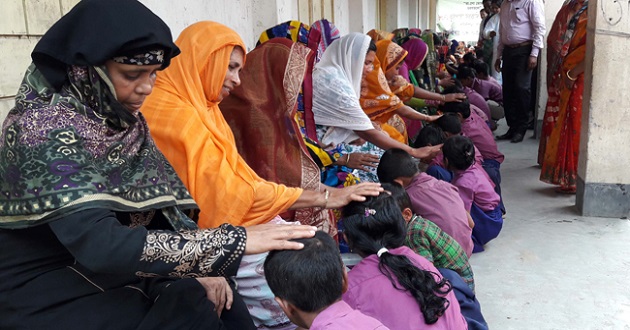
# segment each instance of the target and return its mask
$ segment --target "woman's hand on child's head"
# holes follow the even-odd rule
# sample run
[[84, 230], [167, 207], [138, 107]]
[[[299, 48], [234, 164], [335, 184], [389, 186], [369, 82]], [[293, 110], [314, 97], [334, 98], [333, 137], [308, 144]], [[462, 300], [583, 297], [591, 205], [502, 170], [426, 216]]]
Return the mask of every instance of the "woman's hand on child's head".
[[461, 102], [466, 99], [466, 94], [464, 93], [451, 93], [445, 95], [445, 102]]
[[378, 166], [379, 160], [380, 160], [378, 156], [367, 153], [353, 153], [347, 155], [345, 166], [352, 169], [357, 169], [365, 171], [369, 171], [369, 167], [374, 167]]
[[454, 85], [455, 84], [455, 80], [452, 77], [448, 76], [444, 78], [443, 78], [438, 81], [438, 85], [442, 87], [450, 87]]
[[428, 146], [420, 148], [414, 148], [410, 154], [415, 158], [419, 159], [434, 158], [441, 150], [442, 144], [434, 146]]
[[287, 224], [262, 224], [248, 227], [245, 228], [247, 235], [245, 250], [245, 255], [264, 253], [273, 250], [298, 250], [303, 248], [303, 243], [291, 242], [292, 239], [309, 238], [314, 236], [317, 228], [312, 226]]
[[433, 122], [437, 120], [444, 115], [440, 114], [437, 114], [439, 115], [431, 115], [427, 116], [427, 117], [426, 121], [429, 122]]
[[361, 202], [366, 200], [366, 196], [377, 196], [384, 190], [379, 183], [366, 182], [355, 185], [346, 187], [339, 189], [328, 187], [326, 188], [331, 192], [327, 204], [327, 208], [340, 208], [348, 204], [353, 201]]

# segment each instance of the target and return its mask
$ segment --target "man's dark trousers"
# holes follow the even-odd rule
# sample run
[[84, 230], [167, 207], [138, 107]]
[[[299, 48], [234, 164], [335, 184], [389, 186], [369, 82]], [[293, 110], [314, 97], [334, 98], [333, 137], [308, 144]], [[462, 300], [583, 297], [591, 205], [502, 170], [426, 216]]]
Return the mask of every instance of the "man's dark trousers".
[[527, 128], [531, 110], [530, 106], [531, 102], [531, 83], [532, 71], [527, 68], [532, 47], [530, 43], [529, 45], [512, 48], [506, 45], [503, 50], [502, 60], [503, 97], [506, 120], [511, 132], [524, 134]]

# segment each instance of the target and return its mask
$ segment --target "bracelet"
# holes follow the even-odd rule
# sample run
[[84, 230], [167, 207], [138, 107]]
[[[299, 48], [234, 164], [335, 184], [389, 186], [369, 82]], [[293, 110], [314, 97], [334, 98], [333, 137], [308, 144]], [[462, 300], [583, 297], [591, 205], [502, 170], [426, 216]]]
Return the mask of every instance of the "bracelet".
[[330, 193], [331, 192], [327, 189], [325, 189], [324, 198], [324, 206], [321, 208], [326, 209], [327, 207], [328, 201]]
[[444, 95], [442, 95], [442, 102], [446, 103], [446, 96]]
[[348, 153], [347, 155], [346, 166], [348, 165], [350, 160], [350, 155], [352, 154]]
[[576, 78], [578, 77], [574, 78], [569, 75], [570, 70], [567, 70], [566, 73], [567, 78], [572, 81], [576, 81], [578, 79]]

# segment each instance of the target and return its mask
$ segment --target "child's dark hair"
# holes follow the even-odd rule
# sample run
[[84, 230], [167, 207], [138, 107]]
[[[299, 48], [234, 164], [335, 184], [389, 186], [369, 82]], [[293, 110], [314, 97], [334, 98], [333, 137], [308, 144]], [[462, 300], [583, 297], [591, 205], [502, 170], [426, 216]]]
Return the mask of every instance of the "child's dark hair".
[[444, 156], [447, 161], [449, 166], [457, 170], [466, 170], [475, 163], [475, 150], [473, 142], [468, 137], [460, 136], [452, 136], [446, 140], [442, 148]]
[[465, 79], [469, 78], [473, 79], [476, 77], [475, 72], [471, 67], [462, 65], [458, 68], [457, 79], [462, 80], [460, 79]]
[[445, 139], [443, 130], [437, 125], [430, 124], [422, 128], [418, 134], [414, 142], [413, 147], [416, 148], [420, 148], [428, 146], [434, 146], [438, 145], [443, 144]]
[[457, 79], [455, 79], [453, 85], [445, 88], [443, 89], [442, 94], [460, 93], [464, 93], [463, 86], [459, 80]]
[[481, 75], [488, 76], [490, 73], [490, 69], [488, 64], [487, 63], [478, 61], [479, 62], [475, 62], [473, 66], [475, 70], [477, 75]]
[[390, 193], [392, 198], [395, 200], [401, 211], [408, 208], [411, 209], [412, 206], [410, 198], [403, 186], [395, 182], [390, 183], [382, 183], [381, 185], [384, 190], [385, 191]]
[[467, 63], [473, 63], [476, 59], [475, 54], [469, 52], [465, 54], [464, 53], [463, 60]]
[[435, 121], [435, 124], [444, 132], [449, 133], [453, 135], [459, 135], [461, 132], [461, 122], [458, 116], [454, 113], [447, 113]]
[[[355, 251], [364, 256], [376, 254], [381, 248], [394, 249], [402, 246], [406, 236], [406, 224], [398, 205], [393, 197], [385, 192], [376, 197], [369, 197], [363, 202], [353, 202], [344, 207], [343, 212], [344, 233], [348, 239], [350, 247]], [[434, 324], [444, 313], [451, 303], [439, 295], [444, 295], [452, 290], [450, 283], [443, 278], [437, 283], [434, 273], [418, 268], [405, 255], [395, 255], [385, 251], [379, 258], [379, 269], [381, 273], [388, 277], [394, 287], [398, 290], [408, 292], [417, 302], [424, 317], [426, 324]]]
[[418, 165], [411, 155], [410, 155], [404, 150], [396, 148], [392, 148], [385, 151], [379, 162], [377, 169], [377, 175], [380, 182], [392, 182], [396, 179], [401, 177], [410, 178], [419, 173]]
[[[440, 106], [438, 109], [444, 113], [461, 113], [463, 118], [465, 119], [469, 117], [471, 112], [470, 108], [470, 104], [467, 98], [463, 102], [448, 102]], [[444, 89], [442, 94], [459, 93], [463, 93], [463, 89], [461, 87], [458, 80], [455, 80], [457, 83], [453, 86]]]
[[377, 51], [377, 47], [374, 41], [375, 40], [370, 39], [370, 43], [368, 49], [366, 53], [370, 53], [368, 52], [373, 51], [376, 52]]
[[264, 263], [264, 271], [267, 282], [274, 295], [289, 302], [299, 309], [305, 312], [318, 312], [329, 306], [341, 298], [343, 291], [343, 266], [337, 245], [331, 237], [322, 231], [318, 231], [313, 238], [291, 240], [305, 244], [302, 250], [279, 250], [270, 252]]

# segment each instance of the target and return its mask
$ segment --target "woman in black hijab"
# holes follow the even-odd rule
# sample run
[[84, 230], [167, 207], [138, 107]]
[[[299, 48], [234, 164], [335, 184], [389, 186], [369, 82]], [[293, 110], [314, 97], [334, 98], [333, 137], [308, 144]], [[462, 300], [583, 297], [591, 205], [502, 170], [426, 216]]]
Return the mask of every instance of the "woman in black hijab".
[[155, 146], [139, 108], [152, 89], [158, 71], [165, 68], [179, 52], [165, 23], [136, 0], [83, 0], [45, 34], [32, 53], [33, 63], [27, 70], [16, 99], [16, 104], [4, 122], [0, 139], [0, 316], [0, 328], [119, 329], [248, 329], [254, 327], [246, 307], [236, 293], [232, 294], [227, 278], [235, 275], [243, 254], [260, 253], [279, 248], [302, 248], [287, 239], [314, 236], [314, 228], [309, 226], [262, 225], [245, 228], [225, 224], [215, 229], [199, 230], [193, 220], [198, 208], [173, 169]]

